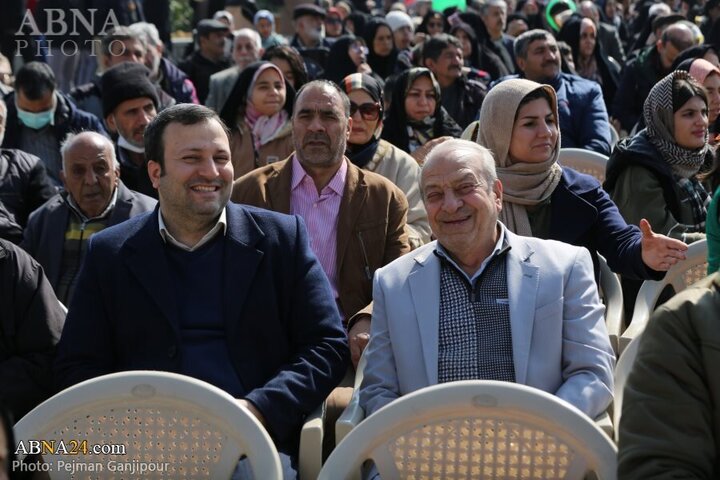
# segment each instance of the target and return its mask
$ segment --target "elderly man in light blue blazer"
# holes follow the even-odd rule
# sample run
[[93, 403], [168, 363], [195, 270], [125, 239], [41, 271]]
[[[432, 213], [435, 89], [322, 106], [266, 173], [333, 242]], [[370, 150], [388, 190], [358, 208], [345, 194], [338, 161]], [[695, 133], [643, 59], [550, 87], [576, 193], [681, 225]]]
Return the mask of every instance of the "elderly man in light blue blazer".
[[507, 230], [497, 219], [502, 206], [502, 186], [496, 175], [492, 154], [480, 145], [462, 140], [448, 140], [431, 150], [422, 172], [421, 189], [433, 232], [437, 240], [403, 256], [376, 272], [374, 281], [371, 338], [365, 353], [367, 362], [359, 400], [368, 415], [401, 396], [430, 385], [457, 380], [478, 379], [514, 381], [554, 394], [594, 418], [603, 412], [612, 400], [614, 356], [604, 322], [604, 308], [600, 302], [589, 252], [585, 249], [554, 241], [518, 236]]

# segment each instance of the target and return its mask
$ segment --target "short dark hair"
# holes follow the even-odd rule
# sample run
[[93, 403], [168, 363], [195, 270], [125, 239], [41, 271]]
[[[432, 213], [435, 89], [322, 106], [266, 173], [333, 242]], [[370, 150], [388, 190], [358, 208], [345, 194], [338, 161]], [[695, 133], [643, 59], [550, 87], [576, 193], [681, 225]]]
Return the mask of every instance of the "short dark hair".
[[451, 46], [462, 49], [462, 44], [459, 39], [451, 35], [445, 33], [441, 33], [433, 36], [426, 40], [423, 45], [422, 54], [424, 59], [431, 59], [436, 62], [444, 50]]
[[57, 84], [54, 73], [47, 63], [32, 61], [21, 67], [18, 71], [15, 80], [15, 89], [21, 91], [30, 100], [39, 100], [49, 92], [53, 92], [57, 89]]
[[230, 133], [225, 123], [221, 120], [216, 112], [202, 105], [186, 103], [181, 103], [165, 109], [160, 112], [150, 123], [147, 127], [144, 133], [144, 139], [146, 158], [160, 164], [161, 169], [161, 173], [164, 173], [164, 133], [168, 125], [172, 123], [178, 123], [184, 125], [193, 125], [208, 122], [215, 119], [222, 127], [229, 139]]
[[542, 40], [554, 39], [551, 33], [545, 30], [539, 29], [535, 29], [524, 32], [514, 40], [513, 48], [516, 58], [521, 58], [526, 59], [530, 44], [535, 41]]
[[342, 100], [344, 112], [349, 119], [350, 115], [350, 100], [346, 93], [334, 82], [324, 79], [317, 79], [319, 80], [314, 80], [304, 85], [300, 88], [295, 96], [293, 107], [293, 112], [296, 111], [295, 107], [297, 102], [304, 90], [315, 87], [321, 87], [329, 88], [337, 92]]
[[706, 92], [704, 88], [692, 78], [688, 77], [689, 78], [678, 78], [673, 81], [672, 90], [673, 113], [677, 112], [687, 101], [696, 96], [702, 98], [706, 105], [708, 104], [708, 100]]

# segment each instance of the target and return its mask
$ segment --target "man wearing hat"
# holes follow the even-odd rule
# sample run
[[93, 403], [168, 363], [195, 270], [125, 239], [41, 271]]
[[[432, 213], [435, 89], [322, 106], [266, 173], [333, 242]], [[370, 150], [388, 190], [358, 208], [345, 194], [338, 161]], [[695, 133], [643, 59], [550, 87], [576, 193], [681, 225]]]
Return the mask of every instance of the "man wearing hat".
[[63, 168], [61, 175], [65, 190], [53, 197], [37, 210], [31, 214], [21, 246], [41, 264], [59, 300], [67, 305], [72, 296], [78, 272], [87, 250], [89, 237], [108, 227], [122, 222], [136, 215], [154, 209], [156, 200], [130, 190], [120, 181], [119, 168], [115, 155], [114, 145], [109, 139], [97, 133], [88, 131], [77, 134], [70, 134], [61, 146]]
[[326, 16], [326, 11], [322, 8], [316, 5], [308, 3], [304, 3], [297, 6], [293, 11], [293, 17], [295, 28], [295, 34], [292, 39], [290, 45], [296, 49], [302, 56], [310, 79], [316, 79], [322, 77], [329, 51], [330, 45], [324, 34], [324, 20]]
[[188, 76], [195, 86], [199, 102], [204, 104], [209, 91], [209, 82], [210, 76], [231, 66], [230, 58], [225, 53], [225, 41], [230, 31], [228, 25], [217, 20], [205, 19], [198, 22], [196, 27], [197, 41], [197, 50], [178, 65]]
[[117, 134], [116, 155], [120, 165], [121, 177], [128, 188], [157, 199], [157, 192], [153, 187], [147, 173], [143, 136], [147, 125], [157, 116], [158, 106], [158, 98], [155, 87], [149, 79], [148, 75], [149, 71], [142, 65], [130, 63], [123, 63], [105, 72], [102, 77], [102, 97], [103, 117], [109, 129]]

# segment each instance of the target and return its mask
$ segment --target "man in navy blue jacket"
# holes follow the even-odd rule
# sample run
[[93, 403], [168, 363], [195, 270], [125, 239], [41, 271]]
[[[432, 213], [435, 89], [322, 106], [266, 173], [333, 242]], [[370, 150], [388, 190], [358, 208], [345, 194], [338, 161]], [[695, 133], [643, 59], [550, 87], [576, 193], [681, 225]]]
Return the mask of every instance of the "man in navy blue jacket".
[[[609, 120], [600, 85], [594, 82], [575, 75], [560, 73], [561, 60], [556, 41], [550, 33], [544, 30], [530, 30], [517, 37], [514, 44], [516, 61], [521, 72], [519, 76], [539, 83], [552, 85], [557, 94], [562, 148], [582, 148], [609, 156], [611, 149], [611, 138]], [[515, 75], [504, 77], [498, 81], [519, 77]]]
[[306, 228], [300, 218], [229, 203], [233, 174], [227, 130], [213, 111], [201, 105], [181, 104], [166, 109], [155, 118], [145, 132], [149, 176], [159, 194], [159, 208], [92, 236], [59, 345], [55, 369], [58, 386], [64, 388], [89, 378], [113, 372], [138, 369], [162, 370], [184, 374], [212, 383], [235, 397], [261, 421], [277, 444], [287, 476], [291, 477], [303, 418], [320, 404], [343, 377], [349, 363], [347, 340], [327, 277], [309, 246]]

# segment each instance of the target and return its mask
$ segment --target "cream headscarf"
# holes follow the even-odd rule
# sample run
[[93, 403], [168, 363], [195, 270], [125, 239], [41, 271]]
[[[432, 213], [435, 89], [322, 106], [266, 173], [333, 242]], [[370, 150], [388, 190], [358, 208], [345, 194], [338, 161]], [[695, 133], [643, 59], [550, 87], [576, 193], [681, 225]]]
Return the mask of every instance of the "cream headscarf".
[[559, 131], [556, 145], [549, 159], [541, 163], [512, 162], [509, 156], [509, 151], [515, 118], [521, 101], [529, 94], [538, 89], [544, 89], [552, 100], [550, 105], [559, 128], [559, 121], [556, 93], [552, 87], [523, 79], [512, 79], [501, 82], [491, 89], [482, 103], [479, 120], [469, 125], [461, 138], [477, 142], [493, 152], [498, 177], [503, 185], [503, 208], [500, 214], [500, 219], [510, 231], [520, 235], [533, 236], [525, 206], [532, 206], [543, 202], [549, 198], [561, 179], [562, 169], [557, 163], [560, 146], [560, 136]]

